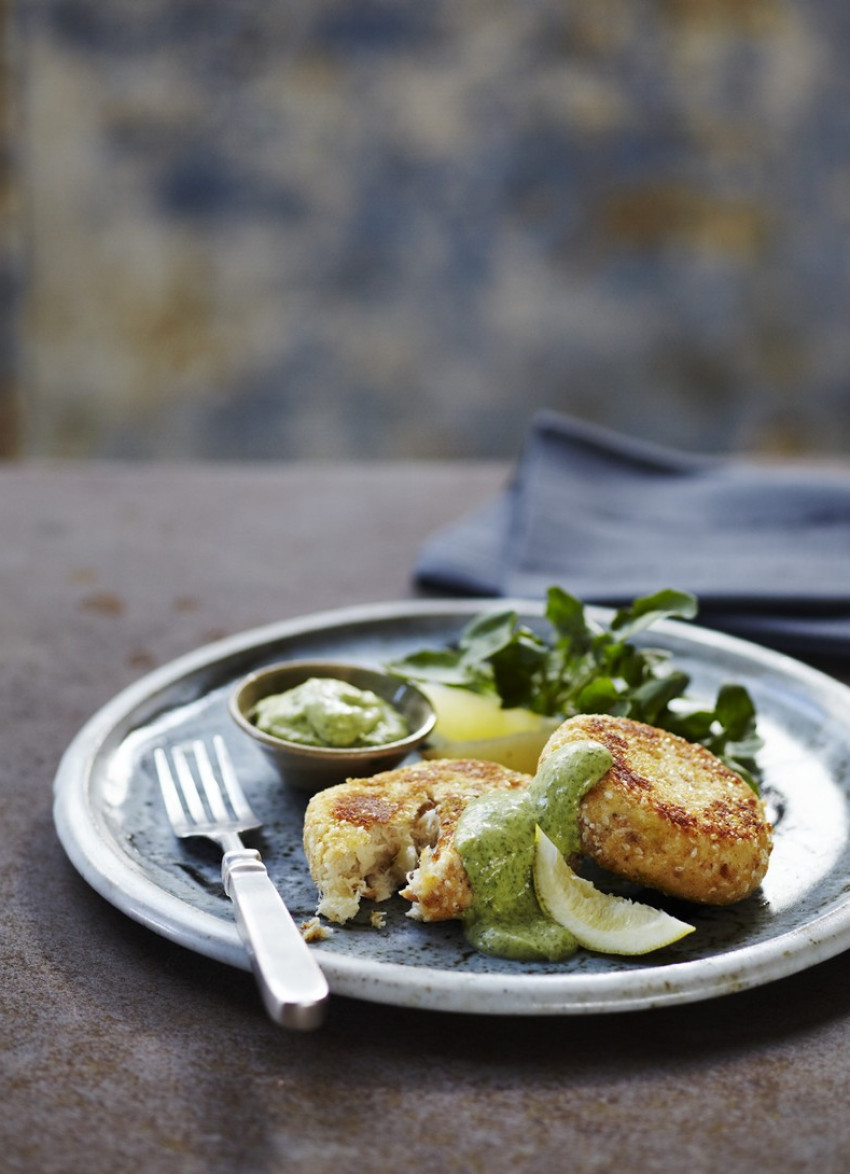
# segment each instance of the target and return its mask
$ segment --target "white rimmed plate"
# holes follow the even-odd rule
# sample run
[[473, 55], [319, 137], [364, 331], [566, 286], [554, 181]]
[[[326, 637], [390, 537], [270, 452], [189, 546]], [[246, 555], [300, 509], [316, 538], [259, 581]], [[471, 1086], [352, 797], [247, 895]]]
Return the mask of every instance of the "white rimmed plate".
[[[458, 923], [423, 926], [405, 917], [401, 899], [388, 902], [385, 927], [373, 927], [367, 915], [314, 946], [333, 992], [382, 1003], [469, 1013], [543, 1015], [622, 1011], [696, 1001], [760, 985], [811, 966], [850, 947], [850, 688], [783, 655], [691, 625], [669, 621], [653, 626], [647, 642], [667, 649], [692, 678], [689, 695], [712, 700], [720, 683], [739, 680], [749, 688], [759, 711], [765, 790], [775, 821], [775, 846], [768, 875], [758, 894], [733, 908], [717, 909], [678, 906], [677, 913], [695, 924], [698, 931], [665, 951], [639, 959], [614, 959], [581, 951], [561, 964], [523, 964], [483, 956], [469, 949]], [[297, 921], [312, 917], [317, 899], [301, 849], [301, 823], [306, 797], [280, 783], [261, 754], [231, 727], [225, 704], [230, 685], [251, 668], [289, 657], [334, 657], [377, 665], [417, 648], [450, 642], [469, 618], [487, 608], [514, 607], [531, 625], [539, 622], [543, 609], [525, 601], [408, 601], [339, 610], [270, 625], [208, 645], [151, 673], [117, 695], [85, 724], [64, 754], [55, 781], [54, 819], [60, 840], [74, 866], [93, 888], [130, 917], [201, 955], [248, 970], [249, 964], [221, 886], [219, 853], [210, 845], [176, 841], [167, 822], [150, 762], [153, 744], [224, 731], [250, 801], [264, 820], [263, 833], [254, 841]]]

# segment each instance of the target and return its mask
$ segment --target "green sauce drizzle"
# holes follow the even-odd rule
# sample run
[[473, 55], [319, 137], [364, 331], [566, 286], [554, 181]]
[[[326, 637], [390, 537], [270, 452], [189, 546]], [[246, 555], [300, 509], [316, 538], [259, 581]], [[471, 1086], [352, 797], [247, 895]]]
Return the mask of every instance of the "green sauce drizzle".
[[547, 758], [527, 790], [492, 792], [469, 804], [459, 820], [454, 839], [472, 886], [473, 902], [465, 918], [465, 933], [472, 946], [485, 953], [523, 961], [558, 961], [571, 955], [578, 947], [574, 935], [541, 912], [533, 887], [534, 827], [538, 823], [566, 857], [579, 849], [578, 811], [581, 798], [608, 769], [613, 759], [606, 748], [590, 740], [567, 744]]

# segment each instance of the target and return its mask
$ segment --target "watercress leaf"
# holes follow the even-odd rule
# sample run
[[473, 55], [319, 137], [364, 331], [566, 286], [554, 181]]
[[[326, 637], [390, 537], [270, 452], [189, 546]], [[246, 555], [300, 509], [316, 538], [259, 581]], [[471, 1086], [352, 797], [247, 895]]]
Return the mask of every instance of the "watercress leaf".
[[458, 643], [463, 655], [469, 660], [485, 660], [514, 639], [517, 623], [517, 614], [512, 610], [503, 612], [485, 613], [473, 619], [461, 632]]
[[722, 685], [718, 692], [715, 704], [717, 718], [724, 730], [728, 739], [735, 741], [740, 741], [755, 730], [756, 712], [752, 698], [744, 686], [731, 683]]
[[606, 661], [611, 675], [620, 676], [631, 688], [636, 688], [652, 674], [652, 667], [638, 650], [627, 644], [623, 644], [606, 649]]
[[550, 716], [557, 714], [572, 715], [579, 711], [575, 699], [581, 691], [599, 672], [597, 660], [589, 653], [577, 655], [561, 655], [556, 653], [549, 657], [543, 668], [541, 684], [541, 696], [533, 707], [536, 711]]
[[540, 689], [541, 678], [548, 656], [547, 647], [529, 632], [520, 630], [512, 642], [499, 650], [490, 657], [490, 663], [496, 688], [502, 699], [503, 707], [510, 708], [519, 706], [530, 707]]
[[698, 614], [698, 602], [696, 596], [690, 593], [670, 589], [667, 589], [636, 599], [630, 607], [618, 609], [611, 623], [611, 629], [619, 634], [622, 639], [630, 639], [639, 632], [646, 629], [659, 620], [667, 618], [692, 619]]
[[598, 664], [608, 670], [615, 671], [615, 667], [624, 655], [630, 656], [630, 650], [628, 645], [621, 641], [614, 641], [607, 632], [594, 638], [592, 650]]
[[675, 670], [664, 676], [652, 677], [632, 691], [633, 716], [650, 724], [658, 724], [659, 718], [672, 700], [685, 692], [690, 680], [689, 676], [681, 670]]
[[473, 665], [465, 663], [459, 650], [455, 649], [426, 650], [412, 653], [405, 657], [388, 663], [386, 667], [395, 675], [407, 679], [469, 687], [474, 687], [480, 676]]
[[579, 599], [558, 587], [549, 587], [547, 594], [546, 617], [560, 638], [566, 638], [573, 642], [578, 638], [588, 638], [589, 633], [584, 606]]
[[629, 700], [621, 692], [614, 681], [608, 677], [597, 677], [583, 688], [576, 699], [579, 712], [590, 713], [606, 713], [618, 716], [626, 716], [630, 707]]
[[704, 742], [709, 739], [716, 721], [714, 710], [698, 709], [689, 712], [679, 713], [668, 717], [666, 724], [668, 729], [689, 741], [696, 742]]
[[489, 664], [465, 661], [459, 649], [446, 648], [442, 649], [425, 649], [386, 664], [387, 671], [407, 681], [418, 681], [424, 684], [447, 684], [479, 693], [492, 694], [496, 692]]

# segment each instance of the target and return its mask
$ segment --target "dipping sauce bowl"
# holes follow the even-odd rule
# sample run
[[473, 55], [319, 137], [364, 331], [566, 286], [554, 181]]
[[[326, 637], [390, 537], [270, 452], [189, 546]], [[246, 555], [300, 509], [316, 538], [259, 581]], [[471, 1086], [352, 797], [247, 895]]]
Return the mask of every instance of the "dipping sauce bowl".
[[[238, 728], [261, 749], [286, 783], [309, 792], [314, 792], [353, 777], [364, 777], [396, 767], [428, 737], [436, 722], [436, 714], [429, 700], [416, 686], [379, 670], [350, 663], [325, 660], [295, 660], [263, 667], [242, 678], [230, 692], [229, 712]], [[278, 737], [260, 730], [248, 716], [261, 698], [287, 691], [314, 677], [342, 680], [362, 690], [369, 690], [395, 707], [404, 718], [410, 732], [403, 739], [379, 745], [355, 747], [329, 747], [308, 745]]]

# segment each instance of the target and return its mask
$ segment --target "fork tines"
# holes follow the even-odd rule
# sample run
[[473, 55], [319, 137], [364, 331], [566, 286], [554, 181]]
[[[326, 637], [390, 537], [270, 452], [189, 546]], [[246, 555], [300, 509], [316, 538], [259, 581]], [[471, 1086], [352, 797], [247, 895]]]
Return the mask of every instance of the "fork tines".
[[260, 824], [249, 805], [236, 775], [225, 741], [220, 734], [212, 737], [215, 759], [214, 765], [205, 742], [200, 739], [173, 747], [172, 752], [173, 774], [164, 750], [157, 747], [155, 758], [166, 810], [173, 825], [189, 822], [194, 825], [217, 824], [238, 824], [244, 829]]

